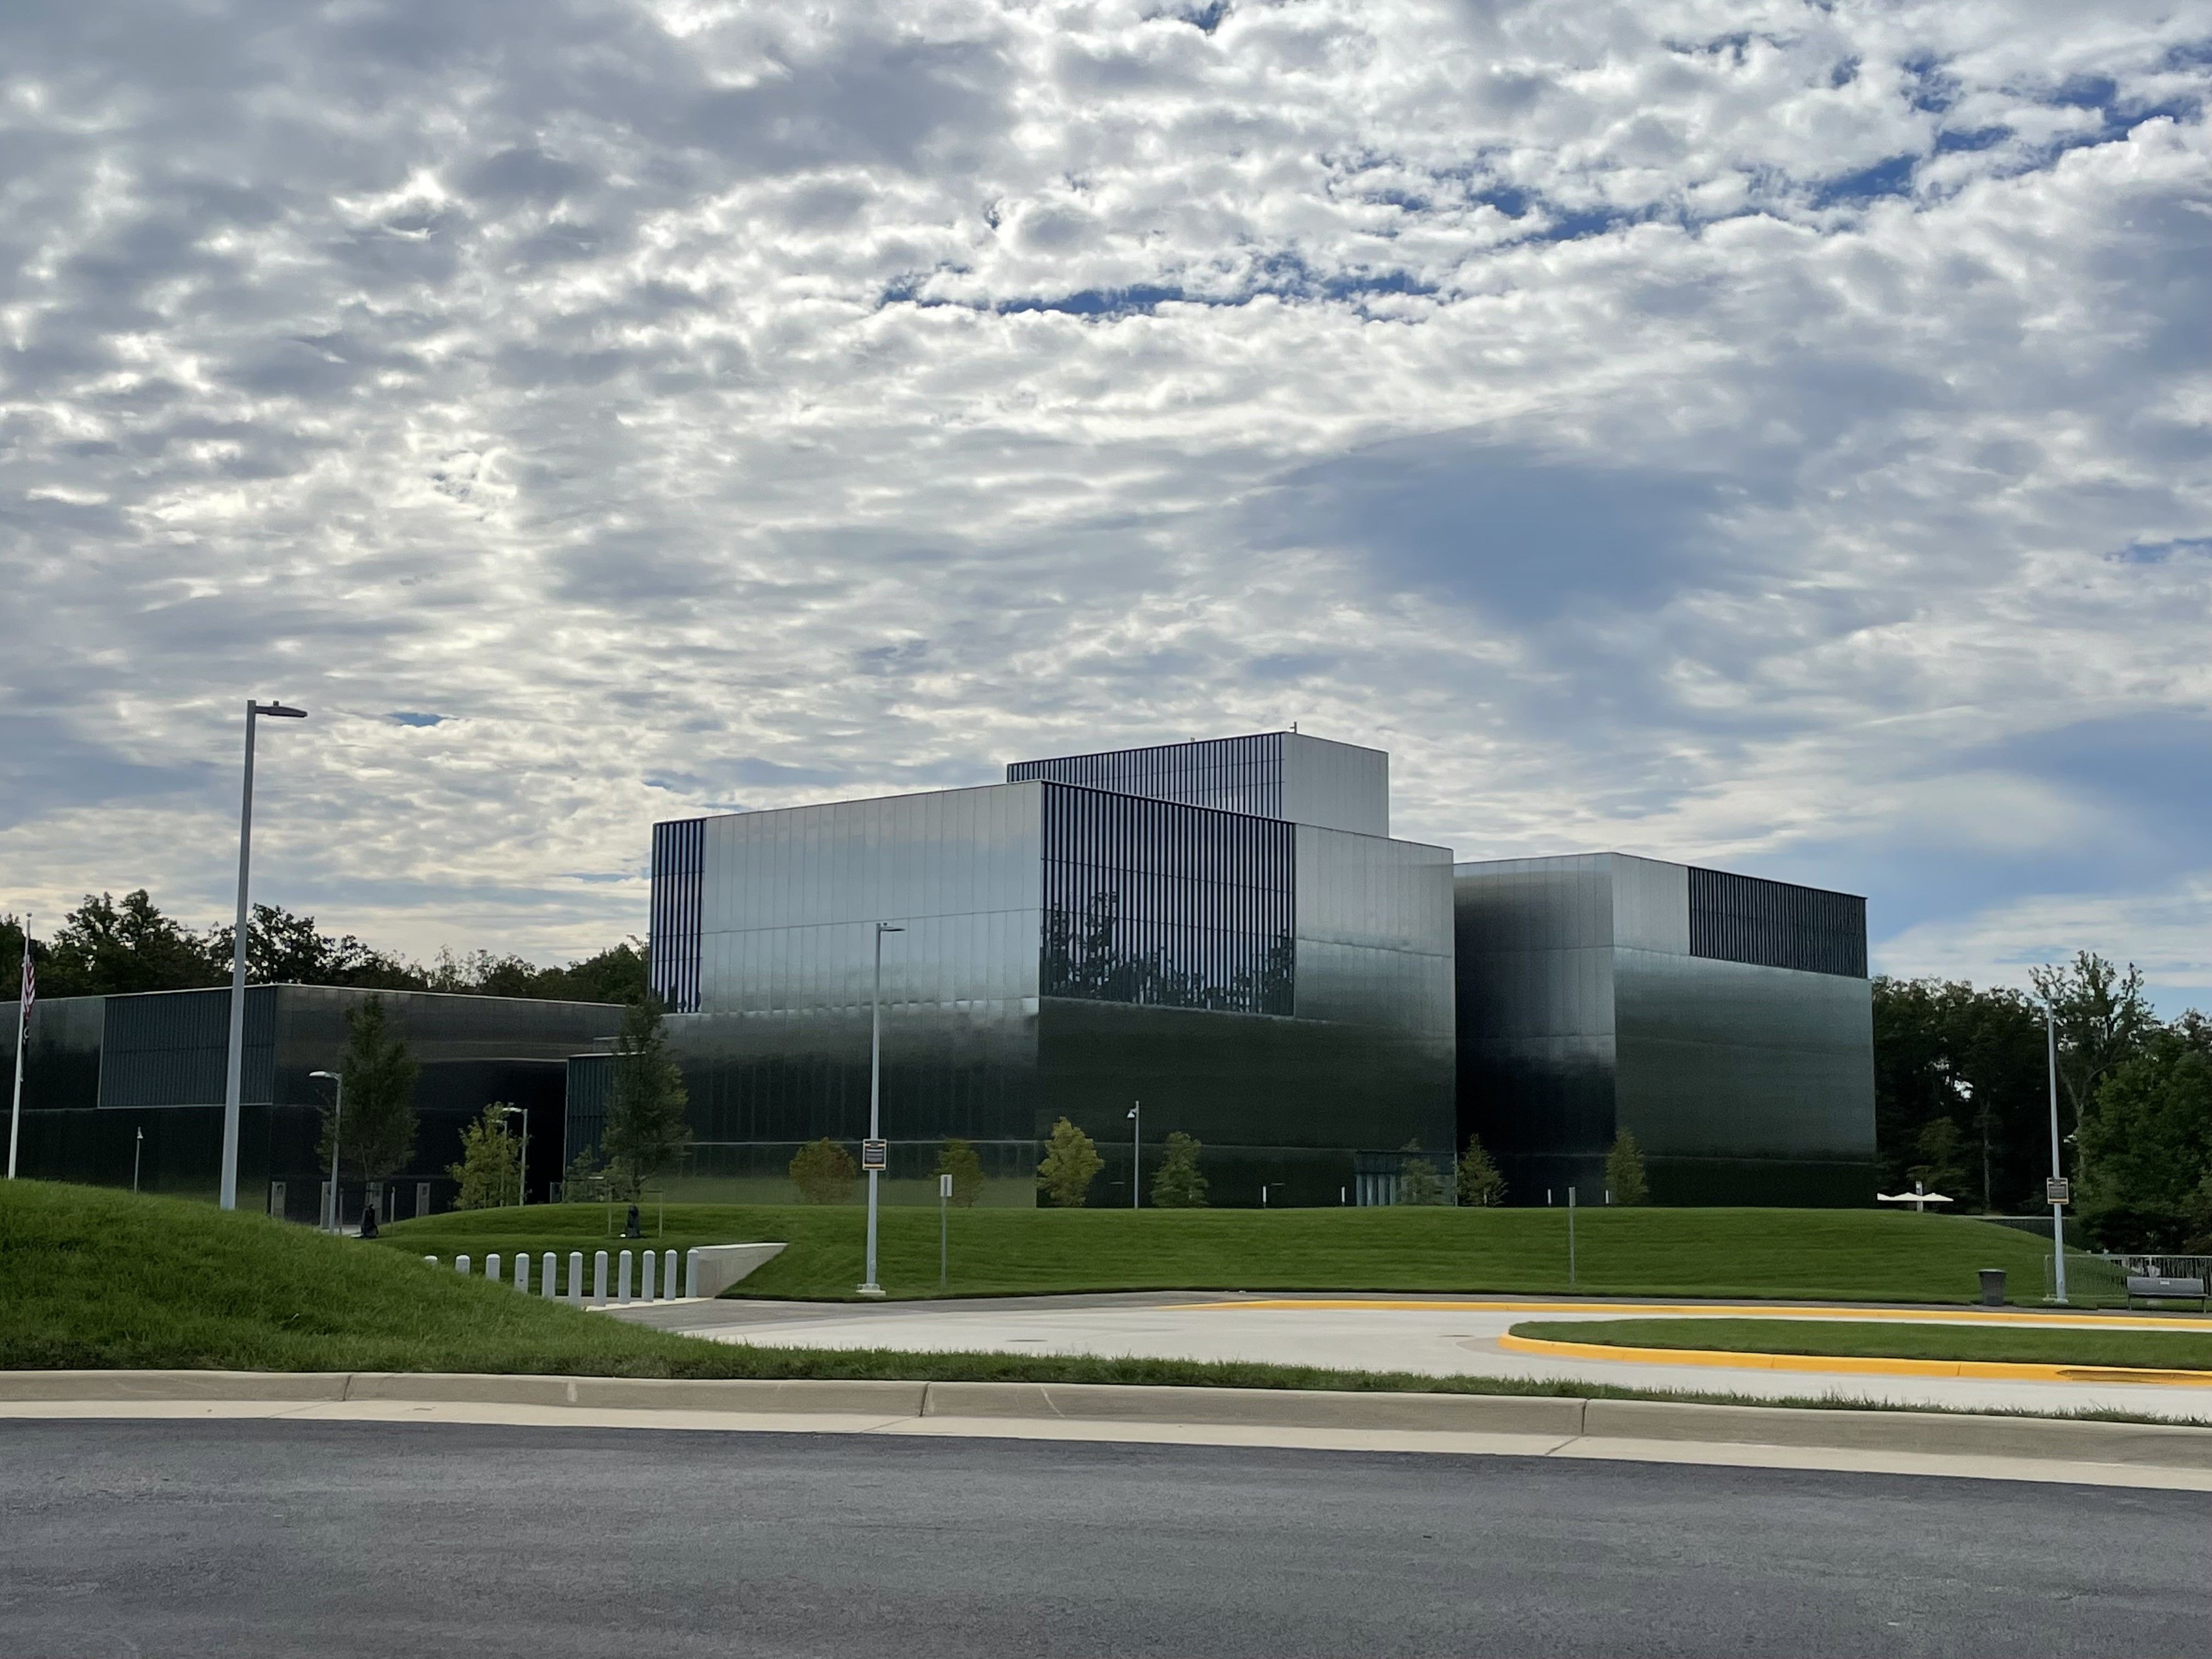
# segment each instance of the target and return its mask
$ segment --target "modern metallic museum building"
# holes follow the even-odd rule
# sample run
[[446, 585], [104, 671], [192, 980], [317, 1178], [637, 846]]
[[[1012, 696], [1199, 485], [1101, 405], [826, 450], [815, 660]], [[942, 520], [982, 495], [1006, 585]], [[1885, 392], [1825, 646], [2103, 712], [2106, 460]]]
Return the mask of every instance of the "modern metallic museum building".
[[1041, 1142], [1062, 1115], [1092, 1135], [1107, 1163], [1091, 1201], [1128, 1203], [1133, 1104], [1150, 1163], [1171, 1130], [1199, 1138], [1216, 1203], [1336, 1204], [1356, 1197], [1364, 1175], [1395, 1168], [1407, 1145], [1446, 1154], [1455, 1136], [1451, 858], [1448, 850], [1389, 838], [1387, 755], [1291, 732], [1011, 764], [1000, 785], [660, 823], [653, 831], [652, 969], [691, 1099], [693, 1191], [782, 1197], [797, 1147], [822, 1135], [853, 1141], [866, 1131], [876, 923], [892, 923], [882, 950], [884, 1118], [892, 1193], [934, 1200], [928, 1173], [945, 1135], [973, 1139], [993, 1180], [986, 1202], [1033, 1203]]
[[1615, 854], [1460, 864], [1455, 870], [1462, 1130], [1479, 1133], [1498, 1160], [1514, 1202], [1565, 1202], [1569, 1184], [1589, 1203], [1602, 1195], [1604, 1155], [1622, 1127], [1640, 1143], [1656, 1201], [1686, 1204], [1817, 1205], [1870, 1203], [1875, 1186], [1872, 1038], [1864, 900], [1856, 896]]

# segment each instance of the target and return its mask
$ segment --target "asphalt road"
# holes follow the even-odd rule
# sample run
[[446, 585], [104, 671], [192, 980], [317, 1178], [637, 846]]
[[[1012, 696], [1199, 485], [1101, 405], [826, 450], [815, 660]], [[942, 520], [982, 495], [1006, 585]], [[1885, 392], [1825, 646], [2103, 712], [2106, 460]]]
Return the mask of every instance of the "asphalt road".
[[2199, 1494], [1659, 1465], [1138, 1446], [413, 1425], [0, 1421], [0, 1651], [19, 1659], [102, 1655], [1188, 1655], [2096, 1654], [2200, 1651], [2208, 1626], [2202, 1559], [2212, 1501]]

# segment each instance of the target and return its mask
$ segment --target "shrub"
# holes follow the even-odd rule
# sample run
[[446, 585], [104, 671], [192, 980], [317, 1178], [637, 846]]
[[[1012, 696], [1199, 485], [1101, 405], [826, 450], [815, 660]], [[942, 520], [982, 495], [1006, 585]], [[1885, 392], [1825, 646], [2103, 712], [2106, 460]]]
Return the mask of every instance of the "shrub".
[[1164, 1155], [1152, 1182], [1152, 1200], [1158, 1208], [1206, 1207], [1208, 1182], [1198, 1165], [1202, 1145], [1192, 1136], [1177, 1130], [1167, 1135]]
[[1645, 1204], [1650, 1197], [1644, 1159], [1636, 1139], [1626, 1128], [1620, 1129], [1603, 1165], [1606, 1187], [1613, 1204], [1633, 1206]]
[[1446, 1188], [1432, 1160], [1420, 1153], [1418, 1141], [1409, 1141], [1403, 1150], [1406, 1155], [1401, 1161], [1395, 1202], [1407, 1206], [1436, 1206], [1446, 1203]]
[[959, 1137], [946, 1137], [937, 1158], [933, 1173], [940, 1176], [949, 1174], [952, 1176], [951, 1205], [960, 1207], [973, 1207], [984, 1188], [985, 1177], [979, 1155], [971, 1141]]
[[1048, 1137], [1046, 1153], [1039, 1166], [1036, 1182], [1053, 1204], [1060, 1207], [1083, 1207], [1089, 1188], [1104, 1165], [1093, 1140], [1063, 1115], [1056, 1121]]
[[1471, 1134], [1457, 1170], [1456, 1182], [1459, 1202], [1464, 1206], [1486, 1207], [1502, 1204], [1507, 1186], [1493, 1159], [1482, 1146], [1478, 1137]]
[[849, 1201], [858, 1178], [858, 1169], [851, 1155], [831, 1138], [826, 1136], [802, 1146], [789, 1163], [789, 1174], [805, 1203], [830, 1204]]

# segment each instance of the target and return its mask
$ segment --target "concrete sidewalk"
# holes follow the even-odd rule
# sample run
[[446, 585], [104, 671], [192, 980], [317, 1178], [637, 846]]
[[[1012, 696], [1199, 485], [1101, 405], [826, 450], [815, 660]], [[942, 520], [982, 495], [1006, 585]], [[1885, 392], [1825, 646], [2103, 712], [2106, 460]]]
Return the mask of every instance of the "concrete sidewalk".
[[254, 1373], [205, 1371], [19, 1371], [0, 1373], [0, 1419], [268, 1419], [981, 1437], [1553, 1457], [1929, 1475], [2212, 1492], [2212, 1430], [2152, 1425], [1565, 1398], [964, 1382], [694, 1380], [410, 1373]]
[[1821, 1319], [1849, 1318], [2212, 1331], [2212, 1322], [2191, 1316], [2045, 1313], [2017, 1309], [1543, 1298], [1149, 1292], [1077, 1297], [839, 1304], [726, 1300], [611, 1308], [609, 1315], [711, 1340], [761, 1346], [1226, 1361], [1609, 1385], [1626, 1389], [1730, 1395], [1753, 1401], [1784, 1397], [1966, 1411], [2115, 1412], [2212, 1424], [2212, 1386], [2130, 1381], [2113, 1372], [2077, 1381], [1863, 1375], [1839, 1363], [1832, 1374], [1797, 1370], [1784, 1376], [1753, 1362], [1739, 1368], [1651, 1358], [1559, 1357], [1509, 1351], [1499, 1341], [1514, 1323], [1660, 1315]]

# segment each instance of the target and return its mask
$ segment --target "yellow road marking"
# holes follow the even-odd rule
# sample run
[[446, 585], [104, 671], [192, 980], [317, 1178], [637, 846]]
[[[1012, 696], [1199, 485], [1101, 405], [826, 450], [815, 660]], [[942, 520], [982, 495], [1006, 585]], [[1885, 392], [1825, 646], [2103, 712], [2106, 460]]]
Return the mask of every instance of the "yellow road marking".
[[1832, 1372], [2081, 1382], [2094, 1382], [2212, 1387], [2212, 1372], [2005, 1362], [1960, 1361], [1854, 1356], [1818, 1356], [1722, 1351], [1620, 1346], [1522, 1337], [1509, 1332], [1497, 1339], [1501, 1349], [1550, 1357], [1775, 1370]]
[[1392, 1310], [1604, 1313], [1655, 1317], [1749, 1317], [1796, 1319], [1891, 1320], [1919, 1322], [2063, 1324], [2070, 1327], [2212, 1331], [2212, 1321], [2185, 1321], [2175, 1316], [2113, 1315], [1981, 1308], [1882, 1309], [1720, 1304], [1706, 1304], [1571, 1301], [1346, 1298], [1277, 1298], [1171, 1304], [1169, 1310]]

